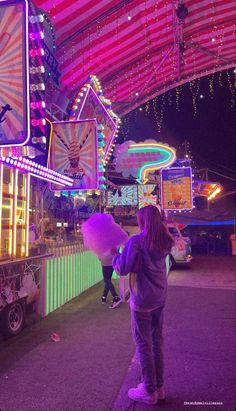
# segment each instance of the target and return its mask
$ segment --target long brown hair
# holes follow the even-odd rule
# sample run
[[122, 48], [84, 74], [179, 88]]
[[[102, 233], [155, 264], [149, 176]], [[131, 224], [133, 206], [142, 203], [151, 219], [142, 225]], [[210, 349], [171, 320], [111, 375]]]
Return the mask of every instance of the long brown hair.
[[144, 207], [139, 210], [137, 215], [138, 223], [140, 228], [144, 233], [144, 241], [146, 246], [151, 252], [156, 250], [162, 252], [165, 250], [171, 249], [172, 245], [173, 245], [174, 241], [167, 228], [165, 224], [162, 220], [162, 217], [157, 207], [149, 205]]

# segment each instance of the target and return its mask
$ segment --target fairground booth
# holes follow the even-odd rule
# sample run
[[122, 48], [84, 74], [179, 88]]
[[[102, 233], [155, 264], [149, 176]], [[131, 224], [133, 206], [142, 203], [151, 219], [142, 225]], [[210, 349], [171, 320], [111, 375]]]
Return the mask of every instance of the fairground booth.
[[[113, 67], [108, 60], [100, 58], [85, 40], [84, 53], [76, 53], [73, 33], [68, 33], [68, 39], [63, 37], [61, 15], [57, 20], [55, 5], [47, 12], [47, 2], [22, 0], [0, 0], [0, 181], [0, 313], [2, 329], [6, 335], [14, 335], [23, 328], [26, 304], [33, 304], [38, 313], [45, 316], [102, 279], [101, 266], [98, 258], [84, 247], [81, 232], [81, 223], [96, 211], [111, 213], [117, 221], [126, 224], [128, 233], [132, 235], [131, 221], [139, 208], [149, 204], [157, 205], [169, 216], [182, 212], [190, 212], [194, 206], [194, 191], [191, 164], [177, 160], [175, 148], [144, 136], [143, 141], [136, 142], [130, 140], [116, 144], [121, 121], [117, 113], [124, 115], [144, 102], [144, 98], [135, 91], [135, 83], [131, 74], [123, 72], [107, 82], [106, 92], [117, 101], [113, 109], [111, 100], [106, 95], [95, 73], [99, 60], [103, 68], [109, 70]], [[75, 28], [76, 12], [74, 2], [65, 1], [64, 5], [72, 7], [71, 30]], [[83, 60], [76, 61], [76, 71], [72, 70], [75, 54]], [[163, 54], [162, 63], [170, 57], [171, 49]], [[97, 37], [91, 34], [90, 43], [98, 41]], [[113, 34], [122, 31], [122, 22]], [[65, 20], [70, 19], [70, 14], [66, 8]], [[125, 103], [119, 111], [119, 103], [123, 98]], [[151, 88], [149, 93], [144, 93], [148, 100], [152, 95]], [[102, 28], [97, 23], [97, 29], [102, 37]], [[141, 75], [137, 73], [135, 80], [141, 82]], [[110, 18], [105, 9], [103, 17]], [[122, 184], [127, 177], [131, 183]], [[116, 84], [121, 92], [114, 92]], [[67, 42], [70, 37], [72, 42], [69, 48]], [[153, 83], [152, 74], [148, 83]], [[108, 176], [108, 165], [112, 171]], [[129, 103], [131, 94], [134, 99]]]
[[[0, 155], [0, 307], [2, 328], [6, 335], [14, 335], [24, 326], [25, 304], [35, 303], [39, 314], [46, 315], [97, 282], [101, 280], [101, 268], [98, 259], [91, 253], [84, 249], [79, 229], [78, 204], [84, 203], [86, 196], [90, 197], [91, 209], [100, 197], [100, 191], [105, 189], [104, 165], [111, 155], [120, 120], [111, 109], [111, 102], [104, 98], [99, 82], [94, 75], [90, 77], [61, 119], [62, 109], [58, 110], [58, 115], [51, 116], [47, 106], [55, 105], [55, 94], [59, 87], [59, 73], [55, 56], [55, 45], [53, 29], [48, 16], [28, 1], [1, 1], [0, 6], [1, 69], [0, 78], [1, 89]], [[59, 201], [63, 192], [63, 199]]]

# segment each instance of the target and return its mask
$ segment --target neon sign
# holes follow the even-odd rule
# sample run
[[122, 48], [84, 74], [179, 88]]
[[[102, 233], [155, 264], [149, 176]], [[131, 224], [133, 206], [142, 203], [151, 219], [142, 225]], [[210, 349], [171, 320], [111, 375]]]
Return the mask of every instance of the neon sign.
[[154, 142], [150, 142], [135, 143], [132, 141], [128, 141], [117, 147], [115, 155], [116, 155], [116, 171], [122, 172], [123, 176], [131, 176], [136, 177], [137, 182], [141, 184], [145, 184], [148, 180], [148, 174], [162, 168], [170, 166], [176, 159], [175, 149], [170, 147], [165, 144]]
[[144, 184], [148, 181], [147, 175], [151, 172], [153, 172], [162, 168], [170, 166], [176, 159], [175, 150], [172, 148], [166, 145], [158, 143], [140, 143], [136, 144], [131, 144], [128, 150], [128, 152], [132, 157], [136, 158], [136, 154], [138, 153], [142, 155], [143, 164], [138, 170], [138, 175], [137, 182]]

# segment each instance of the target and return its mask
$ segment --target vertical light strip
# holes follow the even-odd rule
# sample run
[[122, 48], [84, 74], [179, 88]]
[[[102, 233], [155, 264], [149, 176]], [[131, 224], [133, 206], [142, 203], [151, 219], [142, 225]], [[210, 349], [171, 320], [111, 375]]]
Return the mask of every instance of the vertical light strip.
[[9, 239], [8, 252], [11, 257], [12, 255], [13, 231], [13, 193], [13, 169], [10, 169], [10, 180], [9, 185], [10, 203], [10, 209], [9, 228]]
[[[4, 168], [3, 164], [0, 164], [0, 244], [1, 246], [1, 241], [2, 241], [1, 237], [2, 225], [2, 204], [3, 188], [3, 168]], [[1, 255], [1, 249], [2, 249], [0, 245], [0, 257]]]
[[61, 305], [61, 259], [62, 261], [60, 254], [58, 257], [58, 261], [57, 278], [57, 307], [60, 307]]
[[61, 296], [60, 305], [64, 304], [64, 258], [62, 250], [61, 251]]
[[14, 169], [13, 172], [13, 256], [16, 256], [16, 246], [17, 228], [17, 206], [18, 188], [18, 169]]
[[25, 244], [26, 256], [30, 255], [29, 254], [29, 217], [30, 199], [30, 174], [26, 174], [25, 179], [26, 177], [26, 182], [25, 186], [26, 190], [25, 200], [26, 202], [25, 219], [25, 236], [26, 246]]
[[73, 256], [71, 252], [70, 257], [70, 299], [72, 299], [73, 295]]
[[48, 153], [46, 167], [49, 168], [51, 167], [49, 167], [50, 165], [50, 155], [51, 151], [52, 139], [52, 134], [53, 126], [52, 122], [48, 119], [46, 117], [46, 123], [47, 121], [50, 125], [50, 133], [49, 140]]
[[53, 307], [52, 303], [53, 299], [53, 279], [52, 275], [54, 263], [54, 259], [51, 259], [50, 262], [50, 272], [49, 270], [50, 276], [49, 281], [50, 287], [49, 304], [49, 312], [52, 312], [53, 311]]
[[49, 288], [50, 280], [50, 260], [48, 261], [46, 261], [46, 280], [45, 278], [46, 284], [45, 283], [46, 293], [46, 306], [45, 315], [48, 315], [50, 307], [50, 303], [49, 305], [50, 299], [50, 291], [49, 293], [50, 287]]
[[53, 309], [54, 311], [57, 307], [58, 308], [57, 298], [57, 294], [58, 282], [57, 283], [58, 269], [59, 257], [57, 256], [54, 261], [53, 278]]

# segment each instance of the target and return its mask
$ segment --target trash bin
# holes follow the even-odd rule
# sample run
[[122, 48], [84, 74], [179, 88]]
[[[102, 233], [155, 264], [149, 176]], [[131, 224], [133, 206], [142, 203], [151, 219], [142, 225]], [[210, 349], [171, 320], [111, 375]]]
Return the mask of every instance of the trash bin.
[[236, 254], [236, 234], [232, 234], [230, 237], [231, 244], [231, 248], [232, 254], [233, 255], [235, 256]]

